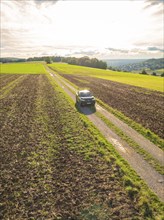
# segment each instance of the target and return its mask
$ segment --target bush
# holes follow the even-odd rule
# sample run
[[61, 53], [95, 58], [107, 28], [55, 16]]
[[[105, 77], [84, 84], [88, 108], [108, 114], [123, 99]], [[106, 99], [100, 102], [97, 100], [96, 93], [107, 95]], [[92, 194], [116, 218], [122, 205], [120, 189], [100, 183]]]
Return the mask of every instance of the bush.
[[141, 73], [142, 74], [147, 75], [147, 73], [145, 69], [143, 69]]

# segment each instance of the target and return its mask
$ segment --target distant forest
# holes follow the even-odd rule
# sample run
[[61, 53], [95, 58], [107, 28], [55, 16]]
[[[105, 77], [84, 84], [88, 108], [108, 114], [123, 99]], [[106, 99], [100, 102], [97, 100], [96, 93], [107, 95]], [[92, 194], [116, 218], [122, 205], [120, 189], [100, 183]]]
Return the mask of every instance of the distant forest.
[[99, 60], [96, 58], [90, 58], [86, 56], [80, 58], [70, 57], [51, 56], [50, 56], [42, 57], [34, 57], [26, 59], [12, 58], [0, 58], [0, 62], [4, 63], [15, 62], [20, 62], [37, 61], [44, 61], [48, 63], [57, 62], [64, 62], [72, 65], [76, 65], [90, 67], [94, 68], [107, 69], [107, 63], [101, 60]]

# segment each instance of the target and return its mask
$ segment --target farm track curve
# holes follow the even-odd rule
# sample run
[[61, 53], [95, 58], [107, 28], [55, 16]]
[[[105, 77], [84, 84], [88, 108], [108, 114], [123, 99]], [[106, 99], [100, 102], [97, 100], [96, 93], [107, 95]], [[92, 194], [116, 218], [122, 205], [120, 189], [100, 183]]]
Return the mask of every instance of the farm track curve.
[[[164, 177], [156, 171], [144, 160], [142, 156], [141, 156], [124, 141], [122, 141], [120, 137], [116, 134], [97, 116], [89, 109], [89, 108], [85, 107], [80, 110], [93, 122], [93, 124], [97, 127], [110, 143], [112, 143], [121, 156], [129, 163], [142, 179], [147, 183], [151, 190], [157, 194], [160, 199], [164, 201], [164, 191], [163, 189]], [[102, 113], [105, 117], [110, 119], [113, 118], [112, 122], [122, 129], [127, 132], [128, 136], [131, 136], [139, 145], [150, 153], [151, 153], [154, 158], [158, 160], [161, 165], [163, 164], [163, 158], [164, 156], [163, 151], [135, 131], [124, 123], [118, 119], [113, 115], [111, 115], [104, 109], [100, 106], [96, 104], [96, 110]], [[45, 67], [50, 74], [50, 75], [54, 77], [56, 81], [75, 102], [75, 96], [74, 92], [77, 90], [72, 86], [59, 76], [52, 70], [46, 66]]]

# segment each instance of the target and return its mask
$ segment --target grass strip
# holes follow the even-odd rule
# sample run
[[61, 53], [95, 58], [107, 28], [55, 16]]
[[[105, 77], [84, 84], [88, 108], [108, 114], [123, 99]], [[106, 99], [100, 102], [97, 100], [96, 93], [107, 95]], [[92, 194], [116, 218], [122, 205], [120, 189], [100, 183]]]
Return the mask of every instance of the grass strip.
[[114, 131], [120, 138], [121, 136], [121, 139], [127, 142], [129, 146], [133, 148], [138, 153], [143, 156], [144, 159], [158, 172], [163, 175], [164, 175], [164, 168], [163, 166], [159, 164], [158, 160], [154, 159], [153, 156], [146, 151], [142, 148], [134, 141], [129, 137], [120, 129], [117, 127], [110, 121], [99, 112], [96, 112], [96, 115], [102, 119], [108, 127]]
[[[109, 143], [93, 124], [86, 116], [77, 112], [78, 115], [79, 113], [79, 119], [83, 122], [86, 129], [90, 134], [90, 138], [95, 142], [97, 143], [96, 148], [93, 149], [98, 152], [106, 162], [110, 164], [112, 160], [115, 164], [113, 168], [117, 170], [120, 174], [122, 180], [122, 184], [123, 184], [128, 194], [132, 200], [133, 201], [137, 202], [137, 205], [143, 217], [143, 219], [162, 219], [164, 207], [164, 205], [159, 199], [148, 187], [145, 183], [130, 166], [117, 152], [113, 146]], [[56, 88], [59, 92], [63, 94], [63, 97], [65, 97], [71, 105], [75, 108], [74, 102], [73, 101], [59, 86], [57, 87], [56, 83], [53, 77], [51, 77], [48, 73], [47, 76], [56, 91]], [[83, 151], [87, 159], [92, 159], [93, 146], [89, 145], [87, 147], [87, 152], [85, 148]], [[74, 144], [73, 148], [77, 151], [76, 147]], [[88, 148], [92, 148], [90, 151]]]

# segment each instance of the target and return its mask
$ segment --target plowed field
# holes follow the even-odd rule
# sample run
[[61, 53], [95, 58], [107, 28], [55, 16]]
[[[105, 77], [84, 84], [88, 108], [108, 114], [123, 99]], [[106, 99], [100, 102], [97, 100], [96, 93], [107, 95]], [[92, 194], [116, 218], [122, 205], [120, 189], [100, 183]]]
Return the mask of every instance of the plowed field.
[[145, 127], [149, 129], [162, 138], [164, 138], [163, 126], [164, 124], [164, 97], [163, 93], [149, 90], [147, 89], [136, 87], [120, 83], [114, 82], [108, 80], [100, 79], [89, 77], [85, 77], [74, 75], [62, 74], [62, 76], [74, 83], [78, 86], [83, 88], [86, 87], [91, 89], [96, 97], [100, 99], [105, 103], [114, 108], [120, 111], [127, 116], [133, 120], [141, 124]]
[[[69, 102], [56, 84], [52, 85], [45, 75], [27, 75], [7, 95], [1, 99], [2, 112], [1, 110], [0, 155], [0, 218], [3, 219], [91, 219], [131, 219], [134, 217], [138, 219], [145, 219], [145, 217], [152, 217], [157, 215], [158, 209], [153, 212], [145, 200], [138, 205], [138, 194], [142, 186], [138, 186], [133, 189], [131, 181], [125, 181], [123, 187], [123, 176], [124, 174], [116, 163], [113, 157], [110, 156], [111, 152], [105, 147], [104, 142], [99, 140], [93, 131], [77, 112]], [[108, 158], [108, 162], [104, 159], [103, 154]]]

